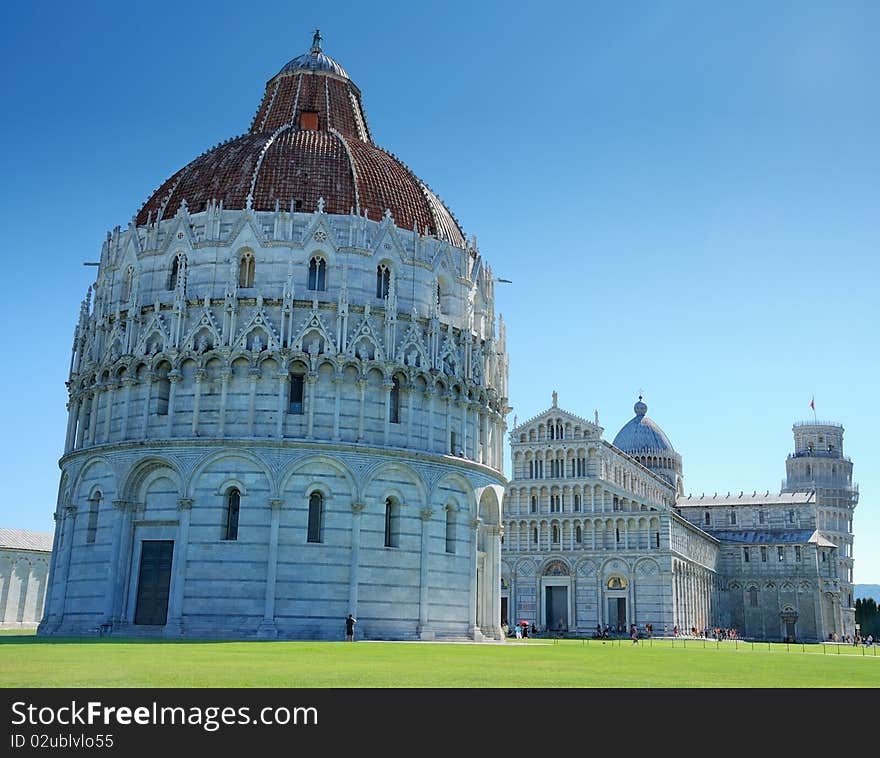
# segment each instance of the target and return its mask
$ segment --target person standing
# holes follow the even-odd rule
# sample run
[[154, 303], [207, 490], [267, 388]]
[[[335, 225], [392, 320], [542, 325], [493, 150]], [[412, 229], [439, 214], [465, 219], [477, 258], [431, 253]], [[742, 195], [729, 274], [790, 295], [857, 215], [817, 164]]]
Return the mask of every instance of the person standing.
[[353, 642], [354, 634], [354, 626], [357, 622], [356, 618], [350, 613], [345, 621], [346, 635], [346, 641]]

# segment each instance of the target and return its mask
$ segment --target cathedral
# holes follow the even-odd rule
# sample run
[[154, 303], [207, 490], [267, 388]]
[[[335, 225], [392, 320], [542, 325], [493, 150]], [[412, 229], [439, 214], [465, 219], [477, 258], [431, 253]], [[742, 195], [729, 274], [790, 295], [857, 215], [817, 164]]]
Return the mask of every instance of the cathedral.
[[523, 621], [550, 633], [589, 636], [607, 627], [615, 633], [650, 624], [655, 634], [723, 627], [749, 639], [815, 641], [854, 634], [852, 567], [852, 515], [859, 493], [852, 481], [852, 462], [843, 453], [843, 427], [832, 422], [794, 424], [795, 451], [786, 460], [787, 477], [779, 494], [768, 491], [684, 496], [682, 458], [661, 428], [649, 416], [641, 396], [634, 407], [635, 416], [608, 443], [596, 418], [592, 421], [558, 407], [556, 392], [550, 408], [510, 431], [512, 474], [505, 497], [502, 557], [502, 617], [510, 625]]
[[492, 270], [443, 201], [398, 158], [374, 142], [358, 88], [341, 65], [325, 53], [317, 31], [310, 50], [286, 63], [268, 80], [248, 131], [205, 152], [161, 184], [125, 227], [112, 229], [102, 247], [96, 281], [81, 305], [70, 361], [68, 422], [59, 489], [48, 593], [39, 633], [182, 637], [342, 639], [345, 617], [355, 615], [359, 638], [500, 640], [501, 511], [508, 366], [503, 323], [495, 320]]
[[159, 185], [125, 227], [115, 226], [102, 245], [96, 280], [81, 304], [70, 357], [68, 416], [47, 588], [39, 634], [191, 638], [342, 639], [348, 614], [355, 616], [359, 639], [504, 640], [504, 625], [526, 620], [544, 630], [580, 635], [650, 623], [656, 631], [725, 626], [751, 638], [815, 640], [853, 632], [852, 513], [858, 498], [840, 424], [798, 424], [781, 493], [685, 496], [683, 461], [640, 397], [633, 417], [609, 443], [599, 422], [553, 406], [509, 432], [511, 481], [503, 474], [508, 402], [508, 360], [503, 319], [495, 317], [493, 271], [444, 202], [397, 157], [375, 143], [363, 108], [361, 91], [315, 33], [310, 50], [288, 62], [267, 82], [248, 131], [208, 150]]

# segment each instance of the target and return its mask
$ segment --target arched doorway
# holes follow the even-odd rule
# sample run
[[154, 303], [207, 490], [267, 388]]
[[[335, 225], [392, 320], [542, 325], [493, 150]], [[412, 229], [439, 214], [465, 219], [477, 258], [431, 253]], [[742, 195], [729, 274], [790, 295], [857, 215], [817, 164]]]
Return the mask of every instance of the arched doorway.
[[472, 620], [471, 627], [471, 635], [475, 640], [486, 639], [503, 639], [501, 628], [501, 505], [504, 489], [498, 485], [490, 485], [475, 491], [478, 508], [478, 516], [474, 521], [476, 549], [474, 555]]
[[565, 634], [572, 625], [572, 596], [571, 575], [568, 567], [562, 560], [552, 560], [544, 568], [541, 579], [541, 593], [540, 622], [543, 628], [554, 634]]
[[627, 599], [628, 591], [628, 580], [620, 574], [612, 574], [607, 579], [605, 585], [606, 609], [606, 624], [614, 631], [621, 633], [627, 631], [628, 617]]

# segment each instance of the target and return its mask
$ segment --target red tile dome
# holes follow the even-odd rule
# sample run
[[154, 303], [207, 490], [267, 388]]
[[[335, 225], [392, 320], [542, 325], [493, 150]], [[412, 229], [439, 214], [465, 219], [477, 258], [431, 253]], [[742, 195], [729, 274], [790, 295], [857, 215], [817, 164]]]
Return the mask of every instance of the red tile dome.
[[323, 197], [325, 212], [339, 214], [357, 213], [378, 221], [388, 209], [398, 227], [428, 233], [463, 248], [466, 240], [457, 220], [435, 194], [399, 159], [373, 143], [362, 107], [360, 91], [339, 64], [322, 51], [320, 35], [316, 32], [311, 51], [288, 62], [267, 84], [264, 95], [248, 133], [228, 141], [204, 153], [164, 182], [142, 207], [135, 218], [138, 225], [174, 216], [184, 200], [190, 212], [201, 212], [211, 201], [222, 202], [225, 209], [290, 210], [314, 212]]

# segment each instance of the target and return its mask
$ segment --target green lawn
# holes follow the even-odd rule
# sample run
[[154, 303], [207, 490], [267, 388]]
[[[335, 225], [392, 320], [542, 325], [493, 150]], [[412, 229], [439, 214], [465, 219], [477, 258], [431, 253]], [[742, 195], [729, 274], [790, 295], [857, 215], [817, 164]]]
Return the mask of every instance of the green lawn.
[[510, 641], [506, 644], [437, 644], [390, 642], [244, 642], [150, 641], [114, 639], [50, 639], [24, 634], [0, 636], [0, 687], [393, 687], [518, 687], [638, 688], [649, 687], [787, 687], [880, 687], [880, 656], [874, 648], [839, 646], [746, 643], [654, 640], [639, 643], [563, 640], [556, 644], [549, 640]]

